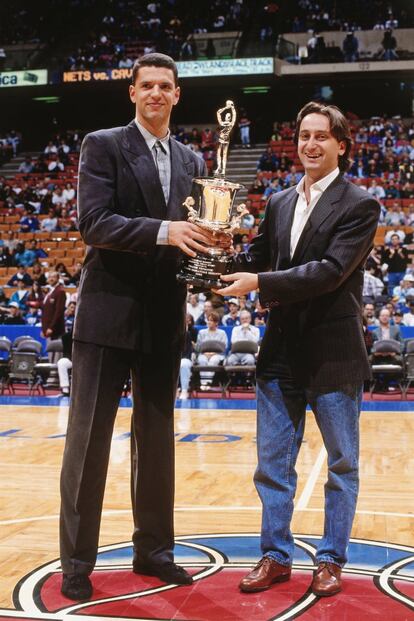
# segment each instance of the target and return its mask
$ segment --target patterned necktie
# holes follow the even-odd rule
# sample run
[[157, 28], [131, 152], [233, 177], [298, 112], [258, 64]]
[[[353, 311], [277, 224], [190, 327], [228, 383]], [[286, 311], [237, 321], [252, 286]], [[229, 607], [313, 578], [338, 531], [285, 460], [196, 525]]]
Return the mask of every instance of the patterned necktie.
[[153, 147], [155, 156], [154, 160], [157, 168], [163, 192], [165, 198], [165, 202], [168, 203], [169, 196], [170, 176], [170, 166], [169, 157], [164, 147], [161, 142], [157, 140]]

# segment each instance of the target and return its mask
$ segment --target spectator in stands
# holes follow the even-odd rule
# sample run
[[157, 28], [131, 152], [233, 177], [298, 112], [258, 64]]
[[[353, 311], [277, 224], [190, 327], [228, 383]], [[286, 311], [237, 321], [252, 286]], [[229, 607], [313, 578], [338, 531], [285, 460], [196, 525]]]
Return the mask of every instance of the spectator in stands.
[[46, 162], [44, 153], [43, 155], [42, 153], [37, 159], [34, 164], [33, 168], [33, 172], [36, 173], [43, 174], [47, 172], [48, 170], [47, 162]]
[[38, 280], [33, 280], [33, 282], [27, 296], [26, 301], [26, 305], [30, 307], [34, 307], [40, 309], [42, 308], [43, 304], [44, 294]]
[[411, 227], [414, 226], [414, 203], [410, 203], [408, 206], [408, 212], [406, 216], [406, 224]]
[[29, 286], [32, 284], [32, 280], [28, 273], [27, 275], [26, 267], [22, 266], [18, 266], [17, 271], [14, 275], [13, 274], [7, 283], [7, 286], [12, 287], [16, 287], [18, 282], [21, 280], [24, 282], [25, 286]]
[[228, 312], [222, 318], [222, 324], [226, 326], [230, 326], [232, 327], [241, 325], [240, 324], [239, 302], [237, 298], [231, 298], [228, 302], [227, 307], [228, 305]]
[[31, 267], [36, 260], [36, 254], [32, 250], [26, 249], [24, 241], [19, 243], [13, 256], [13, 260], [16, 266], [20, 266], [21, 265], [25, 267]]
[[188, 298], [186, 311], [187, 309], [187, 314], [190, 314], [193, 318], [194, 322], [198, 321], [197, 320], [203, 312], [203, 303], [199, 299], [198, 294], [189, 293]]
[[[376, 179], [372, 179], [369, 186], [368, 191], [369, 194], [374, 198], [379, 201], [380, 201], [385, 198], [385, 192], [382, 186], [378, 185], [378, 183]], [[375, 176], [379, 176], [376, 173]]]
[[297, 185], [302, 177], [303, 177], [303, 173], [297, 171], [296, 166], [292, 165], [290, 168], [290, 172], [286, 175], [285, 180], [285, 185], [286, 187], [290, 187], [294, 185]]
[[376, 341], [390, 339], [396, 340], [402, 343], [403, 341], [400, 329], [398, 326], [391, 325], [391, 314], [389, 309], [384, 307], [380, 310], [379, 315], [379, 324], [377, 328], [373, 330], [373, 341]]
[[48, 254], [43, 248], [38, 246], [38, 243], [36, 239], [32, 239], [31, 241], [30, 239], [30, 251], [34, 252], [36, 257], [36, 261], [43, 258], [47, 258]]
[[65, 167], [63, 163], [57, 155], [53, 155], [48, 165], [48, 171], [55, 174], [64, 171]]
[[63, 191], [62, 187], [58, 186], [53, 190], [52, 197], [52, 203], [55, 208], [63, 205], [66, 203], [66, 199], [63, 195]]
[[386, 61], [399, 59], [396, 52], [397, 44], [396, 38], [393, 35], [391, 29], [387, 29], [384, 34], [382, 42], [382, 51], [380, 52], [379, 59], [388, 60]]
[[207, 318], [209, 314], [213, 311], [213, 306], [211, 301], [207, 299], [204, 303], [203, 311], [200, 315], [195, 321], [196, 325], [201, 326], [201, 325], [206, 326], [207, 324]]
[[373, 303], [369, 302], [368, 302], [364, 304], [363, 311], [363, 317], [365, 322], [367, 326], [378, 326], [379, 322], [375, 314], [375, 307]]
[[28, 306], [23, 318], [26, 324], [32, 326], [41, 326], [41, 311], [37, 308], [32, 306]]
[[399, 199], [400, 197], [400, 192], [397, 186], [396, 185], [395, 180], [391, 179], [387, 180], [386, 180], [384, 185], [385, 197], [387, 199]]
[[353, 32], [348, 32], [344, 40], [342, 45], [342, 49], [344, 56], [344, 62], [357, 62], [359, 57], [358, 53], [359, 47], [359, 42], [357, 38]]
[[279, 181], [277, 178], [273, 178], [270, 183], [265, 189], [262, 195], [262, 201], [267, 201], [273, 194], [283, 191], [283, 186], [279, 185]]
[[30, 156], [27, 156], [21, 164], [19, 165], [18, 172], [21, 173], [29, 174], [33, 172], [34, 168], [34, 166], [32, 160]]
[[71, 276], [68, 270], [63, 262], [60, 262], [55, 265], [55, 270], [58, 274], [60, 283], [66, 286], [69, 281], [70, 281], [71, 277]]
[[79, 285], [82, 269], [82, 262], [77, 262], [75, 265], [75, 270], [72, 274], [67, 284], [67, 286], [73, 286], [78, 287]]
[[45, 275], [43, 271], [43, 269], [39, 262], [35, 262], [33, 266], [31, 275], [33, 282], [38, 282], [39, 286], [42, 287], [46, 286], [47, 283]]
[[391, 246], [385, 249], [382, 257], [383, 263], [386, 263], [388, 267], [388, 290], [389, 296], [393, 294], [394, 287], [398, 285], [403, 278], [409, 262], [408, 252], [406, 248], [402, 247], [399, 235], [395, 233], [391, 235]]
[[66, 183], [66, 184], [62, 194], [65, 203], [66, 202], [72, 201], [74, 200], [76, 196], [76, 192], [71, 182]]
[[22, 317], [20, 311], [18, 302], [13, 302], [9, 304], [8, 314], [3, 320], [4, 325], [25, 325], [25, 321]]
[[382, 280], [374, 275], [375, 267], [366, 265], [364, 273], [363, 291], [362, 294], [364, 298], [370, 297], [374, 300], [378, 296], [382, 294], [384, 288], [384, 284]]
[[257, 171], [264, 171], [275, 172], [279, 166], [279, 162], [277, 156], [273, 152], [271, 146], [268, 146], [264, 154], [260, 158], [257, 165]]
[[260, 301], [258, 298], [255, 302], [255, 308], [252, 314], [253, 325], [260, 327], [261, 326], [265, 326], [267, 321], [269, 311], [261, 306]]
[[185, 342], [180, 365], [180, 384], [181, 388], [180, 395], [181, 400], [188, 399], [189, 393], [189, 387], [191, 376], [191, 371], [197, 338], [197, 330], [194, 326], [194, 317], [188, 312], [186, 316], [187, 328]]
[[13, 254], [20, 240], [16, 239], [15, 233], [13, 230], [9, 230], [7, 234], [7, 239], [2, 240], [4, 241], [3, 245], [9, 249], [11, 255], [12, 254]]
[[54, 141], [49, 141], [45, 149], [44, 150], [44, 154], [48, 156], [56, 155], [58, 150], [56, 146], [53, 142]]
[[17, 303], [19, 305], [19, 309], [24, 312], [27, 310], [27, 300], [29, 292], [26, 288], [23, 280], [18, 280], [17, 285], [17, 289], [10, 298], [9, 305], [13, 303]]
[[52, 232], [57, 230], [58, 223], [58, 219], [55, 213], [54, 209], [50, 209], [48, 213], [48, 217], [43, 219], [41, 222], [41, 230], [43, 231]]
[[76, 229], [74, 219], [69, 215], [68, 210], [64, 207], [62, 207], [60, 217], [59, 215], [58, 222], [58, 230], [63, 231], [72, 231]]
[[411, 298], [406, 300], [406, 306], [408, 306], [409, 310], [409, 311], [404, 313], [403, 316], [403, 322], [405, 326], [414, 327], [414, 298]]
[[7, 246], [2, 246], [0, 249], [0, 266], [3, 267], [9, 267], [13, 265], [13, 258]]
[[73, 327], [75, 318], [76, 308], [76, 303], [72, 300], [67, 306], [64, 314], [65, 328], [65, 332], [73, 331]]
[[414, 298], [414, 276], [409, 273], [404, 275], [402, 280], [400, 284], [394, 287], [392, 295], [393, 295], [393, 301], [400, 305], [405, 305], [407, 298]]
[[19, 222], [21, 232], [33, 232], [39, 230], [40, 227], [38, 218], [30, 212], [26, 205], [23, 211], [23, 214]]
[[391, 244], [391, 239], [395, 234], [399, 237], [401, 244], [404, 244], [406, 236], [404, 230], [400, 228], [394, 227], [394, 228], [387, 231], [384, 238], [384, 242], [387, 246]]
[[387, 226], [394, 226], [392, 227], [404, 226], [406, 223], [406, 217], [404, 211], [401, 209], [399, 201], [394, 201], [394, 202], [390, 209], [388, 210], [383, 223]]
[[[260, 333], [259, 328], [251, 324], [251, 314], [247, 309], [240, 312], [240, 325], [234, 327], [231, 336], [231, 344], [242, 341], [250, 341], [258, 344], [260, 339]], [[225, 365], [235, 366], [236, 365], [255, 365], [255, 356], [251, 353], [230, 353], [225, 361]]]
[[[228, 345], [228, 340], [226, 332], [218, 327], [220, 319], [219, 314], [213, 311], [207, 315], [207, 328], [199, 330], [197, 338], [196, 348], [199, 352], [202, 343], [208, 341], [217, 341], [223, 344], [227, 349]], [[201, 366], [216, 366], [222, 363], [226, 354], [222, 353], [212, 352], [204, 352], [197, 355], [197, 364]], [[209, 372], [204, 372], [200, 374], [202, 387], [211, 382], [214, 374]]]
[[262, 179], [256, 178], [253, 182], [251, 186], [249, 188], [249, 194], [253, 194], [262, 195], [265, 189], [265, 186]]

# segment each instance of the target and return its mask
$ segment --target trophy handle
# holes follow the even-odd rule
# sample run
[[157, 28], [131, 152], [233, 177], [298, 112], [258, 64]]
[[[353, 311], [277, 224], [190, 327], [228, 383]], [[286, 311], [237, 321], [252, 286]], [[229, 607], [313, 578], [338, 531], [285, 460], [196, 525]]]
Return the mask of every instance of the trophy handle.
[[195, 222], [196, 219], [198, 215], [196, 210], [194, 209], [195, 201], [193, 197], [189, 196], [188, 196], [183, 203], [183, 206], [186, 207], [189, 213], [188, 220], [191, 222]]
[[238, 228], [240, 227], [241, 221], [244, 216], [250, 213], [249, 212], [249, 211], [244, 203], [242, 203], [235, 209], [238, 213], [238, 215], [233, 217], [230, 223], [230, 231], [232, 232]]

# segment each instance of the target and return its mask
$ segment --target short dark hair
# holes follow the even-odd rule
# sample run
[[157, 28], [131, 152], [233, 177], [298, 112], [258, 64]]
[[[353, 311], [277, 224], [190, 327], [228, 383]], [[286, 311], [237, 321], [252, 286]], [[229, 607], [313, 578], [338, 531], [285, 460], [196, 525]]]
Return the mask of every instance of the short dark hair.
[[297, 115], [295, 132], [294, 137], [294, 143], [298, 145], [300, 127], [301, 123], [306, 116], [313, 113], [321, 114], [327, 117], [330, 123], [330, 130], [332, 134], [338, 142], [345, 142], [345, 150], [344, 154], [340, 155], [338, 159], [338, 166], [341, 172], [347, 171], [350, 167], [353, 161], [350, 157], [350, 153], [353, 143], [350, 129], [348, 121], [343, 113], [337, 106], [331, 105], [326, 105], [322, 103], [311, 101], [304, 106]]
[[213, 311], [207, 314], [207, 320], [210, 320], [217, 324], [219, 324], [220, 320], [220, 316], [217, 312]]
[[173, 72], [175, 86], [179, 85], [178, 84], [178, 72], [176, 64], [173, 59], [169, 56], [165, 54], [153, 52], [142, 56], [135, 61], [132, 70], [132, 85], [136, 85], [135, 84], [140, 67], [163, 67], [169, 69]]

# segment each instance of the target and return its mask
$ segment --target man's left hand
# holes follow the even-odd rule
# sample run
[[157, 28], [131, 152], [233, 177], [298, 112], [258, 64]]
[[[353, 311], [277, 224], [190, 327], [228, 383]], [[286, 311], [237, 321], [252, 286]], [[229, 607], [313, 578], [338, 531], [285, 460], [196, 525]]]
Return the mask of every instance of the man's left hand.
[[258, 288], [258, 275], [247, 272], [240, 272], [238, 273], [223, 275], [220, 279], [225, 283], [229, 283], [229, 286], [219, 289], [215, 289], [214, 292], [223, 296], [232, 296], [230, 295], [238, 296], [243, 295]]

